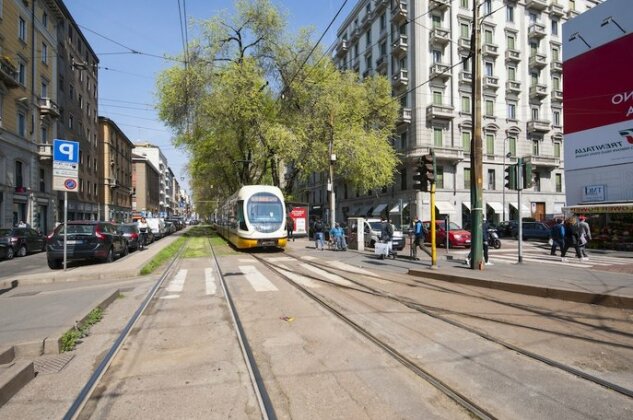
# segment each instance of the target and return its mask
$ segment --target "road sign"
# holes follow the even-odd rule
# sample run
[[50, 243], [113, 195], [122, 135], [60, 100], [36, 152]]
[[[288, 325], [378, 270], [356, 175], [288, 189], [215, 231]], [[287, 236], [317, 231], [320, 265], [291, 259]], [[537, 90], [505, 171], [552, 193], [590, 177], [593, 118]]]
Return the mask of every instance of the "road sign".
[[53, 189], [60, 191], [77, 191], [78, 187], [79, 146], [79, 142], [58, 139], [54, 139], [53, 144]]

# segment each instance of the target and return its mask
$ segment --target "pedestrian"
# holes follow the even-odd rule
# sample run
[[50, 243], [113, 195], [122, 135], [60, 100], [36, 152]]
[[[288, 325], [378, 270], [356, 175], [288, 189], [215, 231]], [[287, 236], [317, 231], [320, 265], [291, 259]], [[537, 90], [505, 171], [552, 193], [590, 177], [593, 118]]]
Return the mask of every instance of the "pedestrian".
[[[490, 236], [489, 229], [489, 225], [486, 219], [484, 217], [482, 220], [482, 240], [484, 261], [485, 265], [495, 265], [489, 261], [489, 234]], [[466, 265], [470, 266], [472, 257], [472, 246], [471, 250], [468, 255], [466, 261]]]
[[552, 241], [551, 246], [550, 255], [556, 255], [556, 248], [559, 247], [562, 255], [564, 247], [565, 229], [562, 219], [556, 219], [556, 224], [552, 227], [550, 231], [551, 241]]
[[323, 223], [319, 217], [315, 221], [313, 228], [315, 236], [315, 249], [319, 249], [324, 250], [324, 233], [325, 227]]
[[27, 224], [22, 220], [20, 220], [17, 226], [17, 227], [22, 228], [26, 228], [27, 226]]
[[564, 241], [564, 246], [563, 250], [561, 254], [561, 261], [566, 262], [567, 260], [565, 256], [569, 248], [572, 247], [576, 250], [576, 258], [581, 259], [582, 257], [579, 246], [579, 238], [577, 220], [575, 217], [571, 217], [567, 219], [566, 218], [564, 228], [565, 232]]
[[290, 239], [295, 240], [293, 235], [294, 229], [294, 221], [290, 214], [291, 213], [289, 213], [286, 218], [286, 227], [288, 240]]
[[392, 241], [394, 232], [393, 225], [389, 221], [389, 220], [382, 216], [381, 221], [382, 224], [381, 229], [381, 235], [380, 237], [381, 241], [388, 244], [388, 254], [392, 254]]
[[347, 251], [347, 246], [345, 238], [345, 233], [343, 229], [338, 222], [330, 231], [330, 238], [335, 245], [335, 250], [340, 250]]
[[414, 233], [413, 252], [413, 256], [415, 260], [419, 260], [417, 253], [418, 247], [424, 251], [423, 245], [425, 240], [426, 235], [426, 231], [422, 222], [418, 217], [416, 217], [414, 227]]
[[578, 216], [579, 246], [581, 253], [583, 262], [589, 260], [586, 250], [587, 243], [592, 239], [589, 225], [586, 221], [586, 217], [583, 215]]
[[147, 235], [150, 230], [149, 226], [145, 217], [141, 217], [141, 219], [137, 222], [137, 226], [139, 230], [139, 243], [140, 249], [143, 249], [148, 244]]

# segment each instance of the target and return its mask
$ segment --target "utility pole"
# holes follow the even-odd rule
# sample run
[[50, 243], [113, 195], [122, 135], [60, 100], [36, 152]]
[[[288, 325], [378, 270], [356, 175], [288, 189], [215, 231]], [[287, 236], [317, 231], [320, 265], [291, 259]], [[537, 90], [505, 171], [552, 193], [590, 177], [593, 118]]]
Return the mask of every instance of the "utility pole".
[[472, 140], [470, 162], [471, 160], [471, 201], [472, 205], [471, 212], [471, 269], [483, 270], [484, 264], [483, 257], [482, 222], [483, 214], [482, 197], [483, 185], [482, 174], [483, 170], [482, 143], [482, 123], [481, 104], [482, 82], [482, 69], [480, 56], [481, 46], [481, 32], [479, 18], [479, 11], [478, 2], [475, 1], [473, 7], [473, 29], [471, 45], [472, 51], [473, 77], [473, 84], [472, 93], [473, 97], [472, 124], [473, 133]]
[[336, 160], [336, 156], [333, 149], [334, 145], [334, 129], [333, 118], [330, 114], [330, 120], [331, 130], [328, 148], [329, 173], [328, 182], [329, 199], [330, 227], [335, 227], [335, 202], [334, 179], [334, 164]]

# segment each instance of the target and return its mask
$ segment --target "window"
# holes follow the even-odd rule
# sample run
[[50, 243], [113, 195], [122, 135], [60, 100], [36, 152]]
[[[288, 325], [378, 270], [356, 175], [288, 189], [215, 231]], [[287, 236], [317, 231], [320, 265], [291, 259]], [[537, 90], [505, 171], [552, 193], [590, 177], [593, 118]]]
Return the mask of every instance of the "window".
[[488, 155], [494, 155], [495, 151], [495, 139], [494, 134], [490, 133], [486, 133], [486, 151]]
[[48, 144], [48, 128], [44, 126], [42, 127], [41, 128], [41, 143], [44, 144]]
[[26, 86], [26, 67], [24, 63], [20, 62], [18, 65], [18, 82], [22, 85]]
[[42, 15], [42, 25], [45, 27], [43, 28], [47, 28], [48, 22], [48, 16], [46, 12], [44, 11]]
[[469, 24], [467, 23], [460, 23], [460, 34], [461, 38], [471, 39], [470, 38], [470, 31]]
[[509, 5], [506, 5], [506, 21], [509, 22], [514, 22], [514, 7], [515, 6], [507, 4]]
[[531, 57], [535, 56], [538, 52], [538, 43], [536, 42], [531, 42], [530, 45], [530, 55]]
[[509, 151], [511, 154], [511, 156], [516, 156], [516, 154], [517, 138], [512, 136], [508, 138]]
[[22, 41], [26, 42], [26, 21], [21, 17], [19, 17], [18, 30], [18, 38]]
[[407, 133], [406, 131], [400, 134], [400, 143], [401, 149], [405, 149], [407, 146]]
[[509, 101], [507, 104], [507, 118], [509, 119], [516, 120], [516, 102], [512, 101]]
[[371, 47], [371, 30], [368, 30], [366, 33], [365, 40], [366, 38], [366, 47], [369, 48]]
[[485, 67], [485, 75], [489, 77], [495, 76], [494, 75], [494, 67], [492, 62], [486, 62], [484, 63]]
[[47, 82], [43, 81], [41, 83], [41, 97], [44, 98], [48, 98], [48, 86]]
[[569, 5], [569, 10], [574, 11], [576, 10], [576, 7], [575, 0], [570, 0], [568, 1]]
[[470, 72], [470, 58], [469, 58], [466, 56], [462, 56], [461, 58], [462, 66], [462, 70], [466, 72]]
[[561, 126], [561, 120], [560, 115], [561, 117], [561, 111], [559, 110], [553, 110], [553, 125], [556, 126]]
[[557, 36], [559, 32], [559, 21], [555, 19], [552, 19], [551, 22], [551, 34]]
[[557, 47], [552, 47], [551, 51], [552, 61], [556, 61], [554, 62], [560, 61], [560, 49]]
[[39, 191], [42, 192], [46, 192], [46, 180], [45, 171], [44, 169], [40, 169], [39, 172]]
[[516, 35], [514, 34], [508, 34], [506, 38], [507, 48], [510, 50], [515, 50], [516, 39]]
[[71, 115], [69, 115], [68, 122], [68, 127], [69, 129], [73, 129], [73, 116]]
[[432, 27], [435, 28], [441, 28], [442, 21], [441, 16], [437, 15], [432, 15]]
[[443, 145], [443, 132], [441, 128], [434, 128], [433, 135], [434, 133], [434, 146], [438, 147], [442, 147]]
[[468, 113], [469, 113], [472, 111], [471, 107], [470, 96], [463, 95], [461, 99], [461, 112]]
[[555, 174], [555, 184], [556, 192], [562, 192], [562, 174]]
[[533, 86], [538, 84], [539, 82], [539, 73], [537, 72], [532, 72], [530, 73], [531, 81], [531, 85]]
[[462, 145], [465, 153], [470, 153], [471, 151], [471, 133], [467, 131], [463, 132], [462, 133]]
[[47, 45], [46, 43], [42, 43], [42, 50], [41, 55], [42, 53], [41, 59], [42, 63], [46, 64], [47, 62], [48, 50]]
[[482, 17], [484, 17], [484, 16], [492, 13], [492, 0], [484, 0], [483, 4], [482, 13]]
[[26, 115], [22, 112], [18, 112], [17, 119], [17, 121], [18, 135], [24, 137], [26, 133]]
[[561, 82], [560, 77], [556, 76], [555, 76], [553, 77], [552, 78], [552, 86], [554, 90], [560, 90], [561, 88]]
[[533, 121], [538, 121], [539, 119], [540, 109], [537, 107], [532, 107], [531, 110], [531, 116]]
[[436, 171], [435, 178], [436, 188], [444, 188], [444, 183], [443, 168], [442, 166], [438, 166], [436, 167]]
[[380, 31], [382, 32], [386, 30], [386, 14], [384, 13], [382, 14], [381, 15], [379, 20], [380, 24]]
[[516, 81], [516, 67], [510, 66], [507, 69], [507, 79], [510, 81]]
[[443, 103], [442, 95], [443, 97], [442, 91], [433, 91], [433, 104], [436, 105], [442, 105]]
[[493, 31], [489, 29], [485, 29], [484, 32], [484, 43], [487, 44], [492, 44], [493, 42]]
[[541, 185], [540, 174], [535, 172], [533, 174], [533, 185], [534, 191], [539, 192], [541, 191]]
[[487, 189], [490, 190], [495, 190], [496, 188], [496, 181], [495, 170], [493, 169], [488, 169], [487, 174]]
[[532, 155], [535, 156], [539, 156], [540, 145], [538, 140], [533, 140], [532, 143]]
[[486, 99], [485, 102], [485, 115], [488, 116], [494, 116], [494, 100], [490, 99]]
[[554, 157], [556, 158], [560, 158], [561, 156], [561, 143], [559, 142], [554, 142]]
[[407, 188], [407, 172], [406, 168], [402, 168], [401, 171], [401, 190], [406, 190]]
[[469, 0], [461, 0], [460, 6], [462, 7], [460, 8], [469, 9], [469, 7], [470, 9]]
[[433, 53], [433, 63], [441, 63], [442, 61], [442, 52], [439, 50], [433, 50], [432, 55]]
[[69, 90], [69, 98], [71, 101], [74, 100], [74, 86], [71, 84], [70, 83]]
[[471, 169], [469, 168], [464, 168], [464, 189], [470, 189], [471, 187]]
[[23, 163], [20, 161], [15, 161], [15, 186], [18, 187], [23, 187], [24, 185], [23, 172]]

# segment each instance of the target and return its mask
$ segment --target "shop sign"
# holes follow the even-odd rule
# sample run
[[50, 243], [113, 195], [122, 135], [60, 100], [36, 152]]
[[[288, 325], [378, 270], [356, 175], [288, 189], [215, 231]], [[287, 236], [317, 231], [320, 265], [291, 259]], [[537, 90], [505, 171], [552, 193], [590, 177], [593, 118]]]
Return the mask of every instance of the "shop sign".
[[605, 199], [605, 185], [588, 185], [583, 188], [583, 201], [587, 202], [604, 201]]

